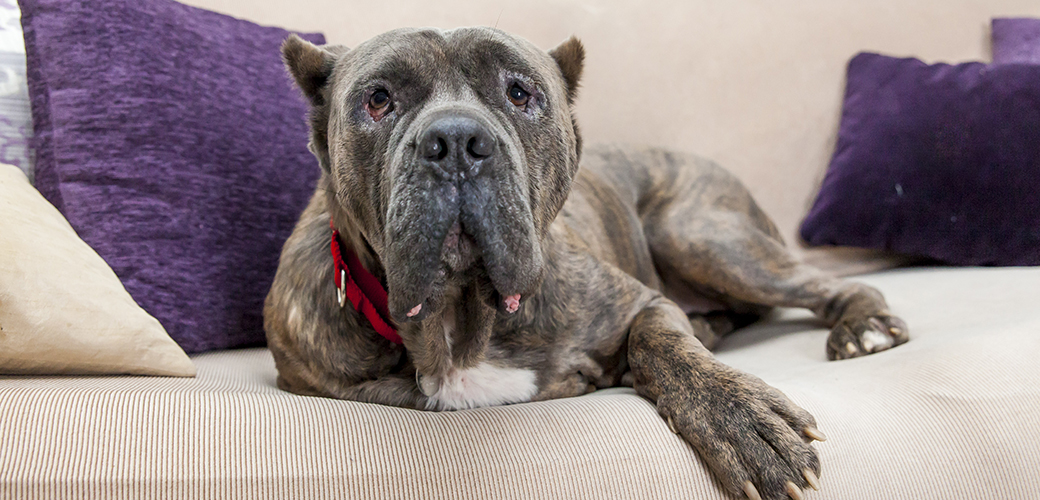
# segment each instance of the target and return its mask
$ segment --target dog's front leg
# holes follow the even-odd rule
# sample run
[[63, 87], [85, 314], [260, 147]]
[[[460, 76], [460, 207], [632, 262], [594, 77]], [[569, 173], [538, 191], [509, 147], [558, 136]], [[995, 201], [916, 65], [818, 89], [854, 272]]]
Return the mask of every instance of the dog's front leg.
[[365, 381], [344, 388], [335, 397], [361, 402], [423, 410], [427, 408], [428, 398], [422, 394], [417, 385], [414, 374], [410, 375], [388, 375], [377, 379]]
[[784, 394], [755, 377], [724, 365], [716, 360], [695, 337], [694, 328], [708, 328], [706, 323], [691, 322], [675, 303], [658, 297], [635, 316], [629, 332], [629, 360], [638, 393], [654, 402], [672, 430], [683, 437], [697, 452], [728, 492], [737, 497], [776, 499], [789, 497], [801, 499], [801, 488], [817, 486], [820, 465], [817, 453], [809, 444], [814, 439], [822, 438], [811, 415], [791, 402]]

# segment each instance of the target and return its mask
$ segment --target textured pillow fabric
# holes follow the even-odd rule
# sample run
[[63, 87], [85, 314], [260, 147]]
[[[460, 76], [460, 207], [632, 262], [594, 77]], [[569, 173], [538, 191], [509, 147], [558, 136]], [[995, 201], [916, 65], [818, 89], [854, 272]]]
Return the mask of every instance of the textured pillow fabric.
[[842, 245], [875, 248], [934, 258], [947, 263], [965, 265], [1040, 265], [1040, 65], [987, 65], [979, 63], [928, 65], [916, 59], [900, 59], [874, 54], [858, 54], [849, 63], [844, 107], [836, 148], [816, 201], [801, 227], [801, 235], [809, 245]]
[[1040, 19], [1028, 18], [994, 18], [991, 23], [992, 39], [993, 62], [998, 64], [1011, 63], [1040, 64]]
[[26, 75], [26, 62], [25, 49], [20, 22], [20, 12], [17, 4], [13, 2], [0, 2], [0, 162], [17, 166], [32, 177], [32, 162], [31, 151], [28, 146], [32, 133], [32, 125]]
[[[289, 33], [166, 0], [21, 0], [37, 154], [35, 182], [38, 189], [65, 215], [78, 234], [106, 260], [138, 303], [157, 318], [188, 353], [263, 343], [262, 303], [276, 270], [280, 249], [313, 190], [320, 169], [307, 149], [306, 109], [281, 63], [279, 46]], [[314, 43], [325, 43], [321, 34], [303, 35]]]
[[194, 376], [196, 370], [190, 359], [166, 333], [158, 321], [139, 307], [125, 290], [114, 273], [94, 251], [80, 239], [66, 221], [30, 184], [22, 172], [15, 166], [0, 164], [0, 374], [120, 374]]

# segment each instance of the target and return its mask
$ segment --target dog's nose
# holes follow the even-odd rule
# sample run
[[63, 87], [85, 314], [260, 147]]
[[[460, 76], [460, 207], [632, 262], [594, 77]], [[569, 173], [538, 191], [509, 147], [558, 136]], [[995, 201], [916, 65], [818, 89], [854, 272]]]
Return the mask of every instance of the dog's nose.
[[488, 128], [475, 118], [459, 114], [449, 114], [434, 119], [421, 134], [417, 146], [417, 153], [421, 160], [437, 167], [446, 174], [464, 173], [477, 174], [484, 161], [494, 156], [498, 142]]

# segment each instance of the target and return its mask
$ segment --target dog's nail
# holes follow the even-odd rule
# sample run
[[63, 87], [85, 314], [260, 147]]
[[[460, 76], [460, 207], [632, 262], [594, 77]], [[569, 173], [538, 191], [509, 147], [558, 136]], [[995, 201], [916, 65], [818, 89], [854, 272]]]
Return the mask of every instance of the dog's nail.
[[671, 416], [667, 417], [667, 424], [670, 430], [675, 434], [679, 434], [679, 432], [676, 427], [672, 418]]
[[787, 481], [785, 487], [787, 492], [789, 496], [792, 500], [803, 500], [802, 492], [798, 486], [791, 481]]
[[417, 374], [417, 381], [421, 392], [428, 397], [432, 396], [438, 392], [438, 379], [434, 377], [428, 377], [424, 376], [420, 377]]
[[511, 314], [517, 311], [519, 307], [521, 295], [517, 294], [506, 297], [504, 300], [507, 312]]
[[898, 327], [891, 327], [890, 326], [889, 331], [891, 335], [897, 337], [903, 334], [902, 330]]
[[819, 480], [816, 476], [811, 470], [807, 469], [803, 469], [803, 475], [808, 483], [814, 490], [819, 491], [820, 489], [820, 484]]
[[422, 304], [419, 304], [410, 310], [406, 315], [408, 317], [412, 317], [416, 316], [420, 312], [422, 308]]
[[746, 495], [749, 500], [762, 500], [761, 496], [754, 485], [751, 481], [746, 481], [743, 486], [743, 489]]
[[846, 351], [851, 355], [856, 354], [857, 350], [858, 350], [854, 343], [850, 342], [848, 342], [845, 347]]
[[823, 442], [827, 440], [827, 436], [818, 429], [814, 427], [806, 427], [803, 431], [805, 435], [814, 440]]

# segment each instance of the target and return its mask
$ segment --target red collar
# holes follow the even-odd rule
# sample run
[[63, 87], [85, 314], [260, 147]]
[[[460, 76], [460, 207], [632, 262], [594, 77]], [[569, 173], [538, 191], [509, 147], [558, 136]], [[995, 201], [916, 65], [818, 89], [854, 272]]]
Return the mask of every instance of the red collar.
[[345, 299], [349, 299], [355, 310], [363, 314], [377, 332], [386, 339], [398, 345], [403, 344], [402, 339], [393, 326], [388, 312], [388, 295], [378, 279], [364, 268], [356, 254], [349, 248], [340, 245], [338, 231], [330, 218], [330, 225], [332, 229], [331, 250], [334, 261], [334, 277], [337, 297], [340, 307], [345, 306]]

